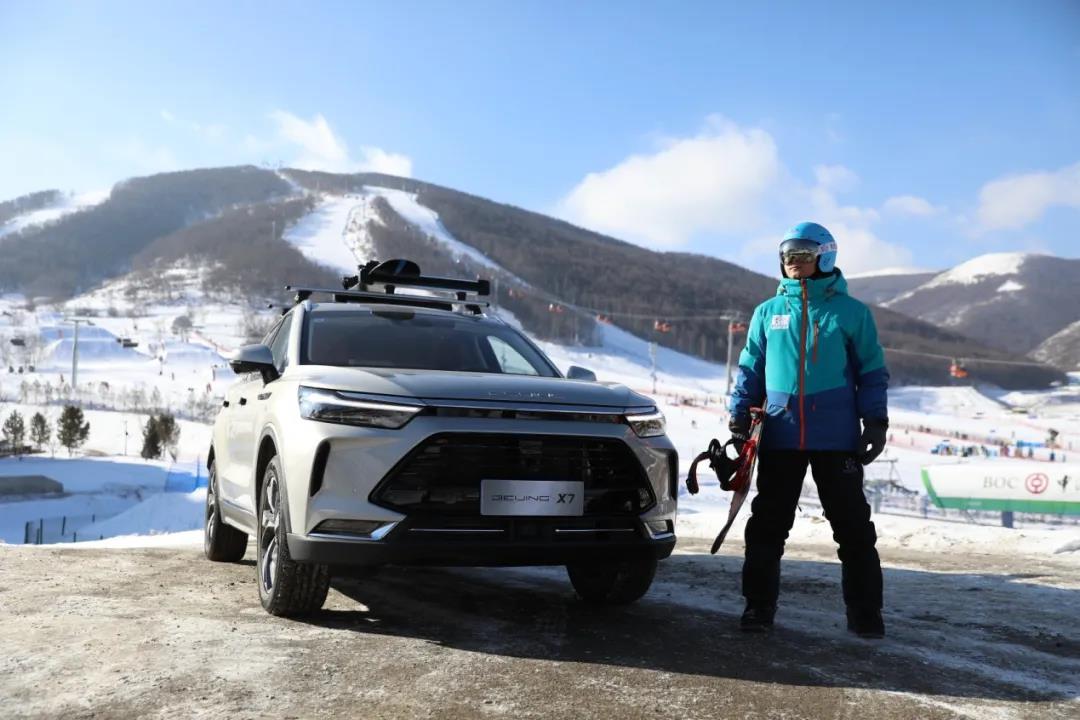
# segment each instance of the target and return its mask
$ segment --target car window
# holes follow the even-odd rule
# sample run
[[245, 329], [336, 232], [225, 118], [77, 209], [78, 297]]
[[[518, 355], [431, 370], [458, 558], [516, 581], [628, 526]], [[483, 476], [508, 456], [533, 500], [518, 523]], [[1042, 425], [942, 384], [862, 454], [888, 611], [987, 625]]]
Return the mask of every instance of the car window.
[[283, 372], [287, 364], [287, 354], [290, 331], [293, 314], [291, 313], [284, 318], [276, 335], [273, 339], [270, 347], [275, 366], [279, 372]]
[[375, 367], [541, 375], [556, 378], [558, 373], [550, 362], [514, 329], [504, 325], [461, 317], [448, 317], [410, 311], [392, 311], [320, 312], [316, 310], [306, 315], [301, 353], [302, 363], [353, 367]]
[[495, 336], [488, 336], [487, 341], [503, 373], [514, 374], [537, 375], [537, 371], [521, 354], [502, 338]]

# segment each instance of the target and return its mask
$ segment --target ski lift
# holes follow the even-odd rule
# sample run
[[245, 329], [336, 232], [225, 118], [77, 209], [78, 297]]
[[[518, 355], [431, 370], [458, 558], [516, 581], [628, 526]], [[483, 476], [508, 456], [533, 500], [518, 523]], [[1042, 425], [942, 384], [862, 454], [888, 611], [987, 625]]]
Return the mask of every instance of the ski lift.
[[955, 359], [953, 359], [950, 366], [950, 376], [957, 379], [963, 379], [968, 377], [968, 372], [963, 363]]
[[560, 314], [564, 313], [564, 309], [562, 305], [555, 303], [549, 303], [548, 310], [553, 313]]
[[596, 321], [600, 323], [607, 324], [612, 324], [611, 318], [607, 315], [601, 313], [596, 315]]
[[658, 332], [664, 333], [668, 333], [672, 331], [672, 326], [669, 322], [662, 320], [658, 319], [654, 321], [654, 330]]
[[25, 339], [20, 336], [15, 336], [10, 338], [10, 342], [13, 346], [20, 347], [25, 347]]
[[730, 321], [729, 324], [729, 332], [734, 333], [741, 333], [746, 332], [748, 328], [746, 323], [738, 321]]

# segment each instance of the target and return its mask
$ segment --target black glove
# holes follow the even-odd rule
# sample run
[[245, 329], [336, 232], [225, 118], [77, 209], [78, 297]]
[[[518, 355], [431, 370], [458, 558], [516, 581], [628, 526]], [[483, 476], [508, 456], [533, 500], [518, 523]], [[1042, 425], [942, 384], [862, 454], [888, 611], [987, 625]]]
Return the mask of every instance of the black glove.
[[741, 454], [744, 445], [749, 439], [749, 434], [751, 423], [750, 415], [732, 415], [728, 427], [729, 427], [730, 435], [737, 453]]
[[859, 462], [864, 465], [868, 465], [882, 453], [886, 443], [886, 432], [888, 428], [888, 418], [867, 418], [862, 421], [864, 427], [857, 454]]

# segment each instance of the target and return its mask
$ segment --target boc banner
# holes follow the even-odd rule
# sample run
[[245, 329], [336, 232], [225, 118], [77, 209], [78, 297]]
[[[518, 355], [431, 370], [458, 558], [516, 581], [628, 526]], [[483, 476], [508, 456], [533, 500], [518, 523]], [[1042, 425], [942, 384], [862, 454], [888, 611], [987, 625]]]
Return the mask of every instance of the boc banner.
[[1025, 512], [1053, 514], [1080, 514], [1080, 465], [1068, 464], [1021, 462], [996, 462], [929, 466], [922, 469], [922, 477], [927, 493], [934, 504], [942, 508], [957, 509]]

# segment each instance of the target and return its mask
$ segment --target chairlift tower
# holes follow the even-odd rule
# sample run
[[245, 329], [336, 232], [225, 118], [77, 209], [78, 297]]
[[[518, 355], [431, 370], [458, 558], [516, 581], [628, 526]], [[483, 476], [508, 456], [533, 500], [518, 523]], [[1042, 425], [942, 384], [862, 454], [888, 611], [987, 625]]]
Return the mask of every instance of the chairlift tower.
[[90, 326], [94, 324], [91, 320], [84, 318], [64, 318], [61, 323], [74, 325], [72, 363], [72, 380], [71, 384], [73, 393], [77, 387], [78, 349], [79, 325], [84, 323]]

